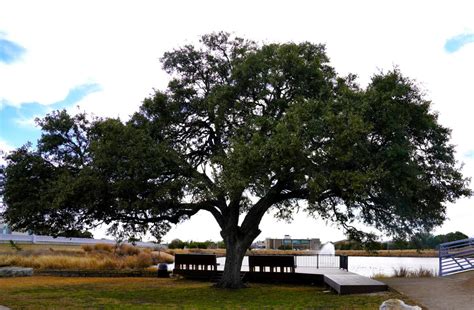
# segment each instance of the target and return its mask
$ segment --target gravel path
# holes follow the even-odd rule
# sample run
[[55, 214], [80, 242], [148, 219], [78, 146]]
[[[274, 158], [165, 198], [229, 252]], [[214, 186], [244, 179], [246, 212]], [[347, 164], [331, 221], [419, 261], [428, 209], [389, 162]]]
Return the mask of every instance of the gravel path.
[[470, 310], [474, 309], [474, 271], [442, 277], [424, 278], [389, 278], [381, 280], [390, 287], [407, 296], [413, 300], [418, 302], [427, 309], [434, 310], [440, 309], [445, 310]]

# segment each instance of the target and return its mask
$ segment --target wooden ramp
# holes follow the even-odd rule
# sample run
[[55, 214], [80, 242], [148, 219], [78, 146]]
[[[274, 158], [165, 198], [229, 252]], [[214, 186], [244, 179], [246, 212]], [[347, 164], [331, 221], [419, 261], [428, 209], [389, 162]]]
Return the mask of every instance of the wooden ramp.
[[387, 290], [387, 285], [383, 283], [360, 275], [349, 272], [337, 274], [324, 274], [324, 282], [340, 294], [346, 294], [369, 293]]

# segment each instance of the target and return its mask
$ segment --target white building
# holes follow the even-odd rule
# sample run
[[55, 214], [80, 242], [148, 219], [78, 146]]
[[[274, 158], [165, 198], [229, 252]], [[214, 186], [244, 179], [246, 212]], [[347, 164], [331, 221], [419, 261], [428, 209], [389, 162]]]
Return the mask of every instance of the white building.
[[0, 221], [0, 235], [10, 234], [11, 232], [12, 231], [8, 228], [7, 224], [1, 223]]
[[11, 230], [6, 223], [3, 223], [0, 219], [0, 235], [12, 234], [13, 235], [29, 235], [28, 233], [12, 231]]

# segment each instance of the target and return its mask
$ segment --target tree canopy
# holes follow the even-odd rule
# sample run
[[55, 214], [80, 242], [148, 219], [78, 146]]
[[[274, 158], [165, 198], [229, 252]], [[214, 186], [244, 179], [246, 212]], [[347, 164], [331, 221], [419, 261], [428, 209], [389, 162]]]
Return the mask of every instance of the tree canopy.
[[375, 74], [367, 87], [358, 86], [355, 75], [341, 76], [330, 65], [324, 46], [306, 42], [262, 45], [224, 33], [214, 33], [202, 37], [199, 46], [188, 45], [164, 54], [162, 67], [172, 76], [166, 90], [159, 90], [144, 100], [139, 110], [126, 122], [116, 119], [89, 119], [84, 115], [69, 116], [64, 110], [56, 112], [39, 121], [43, 134], [35, 150], [25, 146], [8, 155], [2, 191], [6, 207], [3, 215], [13, 228], [40, 231], [84, 230], [98, 223], [111, 224], [115, 233], [142, 233], [150, 231], [159, 238], [172, 224], [185, 220], [202, 210], [211, 213], [219, 225], [227, 248], [226, 267], [220, 286], [237, 287], [241, 285], [239, 271], [245, 250], [260, 233], [259, 223], [268, 210], [274, 210], [279, 218], [289, 218], [299, 210], [337, 223], [353, 235], [362, 236], [353, 226], [353, 222], [362, 222], [393, 235], [405, 235], [428, 230], [442, 223], [446, 216], [446, 203], [471, 194], [454, 156], [454, 146], [449, 142], [450, 130], [438, 123], [437, 115], [414, 81], [402, 75], [398, 69]]

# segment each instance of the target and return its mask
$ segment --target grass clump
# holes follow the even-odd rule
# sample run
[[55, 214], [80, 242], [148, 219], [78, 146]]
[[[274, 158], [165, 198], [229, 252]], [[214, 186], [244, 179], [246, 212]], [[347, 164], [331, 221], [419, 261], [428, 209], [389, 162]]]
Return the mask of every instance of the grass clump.
[[114, 252], [114, 245], [108, 244], [103, 244], [99, 243], [94, 245], [94, 251], [99, 252], [110, 253]]
[[120, 256], [130, 256], [139, 255], [141, 252], [142, 251], [138, 248], [134, 246], [126, 244], [121, 244], [116, 248], [115, 253]]
[[383, 273], [376, 273], [371, 276], [371, 278], [377, 279], [390, 278], [417, 278], [432, 277], [436, 277], [437, 275], [435, 270], [433, 270], [421, 267], [415, 270], [411, 270], [405, 267], [398, 267], [400, 268], [395, 268], [393, 269], [393, 273], [392, 275], [388, 275]]
[[421, 267], [415, 270], [409, 270], [409, 269], [405, 267], [401, 267], [399, 268], [394, 268], [394, 277], [412, 278], [429, 277], [435, 277], [436, 275], [435, 271], [430, 269], [428, 269]]
[[93, 251], [94, 250], [94, 246], [92, 245], [82, 245], [81, 248], [87, 253], [89, 253]]
[[156, 264], [161, 263], [165, 263], [169, 264], [174, 263], [174, 256], [166, 252], [160, 251], [153, 251], [151, 253], [153, 261]]

